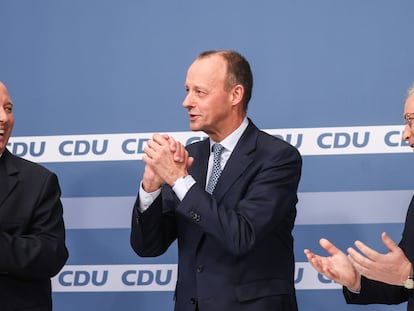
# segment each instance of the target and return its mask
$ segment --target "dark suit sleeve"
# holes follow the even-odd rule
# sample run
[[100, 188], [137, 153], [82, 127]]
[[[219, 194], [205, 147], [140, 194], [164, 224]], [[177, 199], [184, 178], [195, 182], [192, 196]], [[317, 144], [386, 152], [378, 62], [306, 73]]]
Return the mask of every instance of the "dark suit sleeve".
[[139, 204], [139, 195], [133, 209], [131, 229], [130, 242], [133, 249], [140, 257], [155, 257], [163, 254], [177, 237], [176, 223], [174, 210], [178, 200], [172, 192], [171, 188], [164, 186], [162, 192], [145, 212], [141, 213], [138, 208]]
[[[345, 288], [343, 290], [344, 296], [347, 302], [353, 304], [369, 304], [373, 303], [390, 304], [398, 304], [407, 301], [410, 296], [412, 296], [412, 290], [405, 289], [403, 286], [395, 286], [376, 281], [370, 280], [362, 276], [361, 283], [361, 290], [360, 294], [354, 294]], [[402, 239], [399, 244], [405, 254], [411, 262], [414, 262], [414, 251], [413, 247], [414, 243], [414, 196], [411, 201], [407, 212]]]
[[[63, 220], [63, 211], [60, 199], [60, 189], [56, 175], [50, 172], [44, 176], [39, 176], [29, 182], [32, 183], [40, 183], [32, 186], [23, 185], [24, 191], [17, 190], [16, 198], [11, 199], [17, 204], [12, 204], [17, 216], [12, 217], [14, 223], [2, 221], [0, 229], [0, 274], [8, 274], [24, 278], [40, 278], [51, 277], [57, 274], [66, 262], [68, 254], [65, 244], [65, 232]], [[22, 212], [23, 210], [30, 211], [30, 216]], [[27, 183], [29, 180], [25, 180], [21, 183]]]
[[351, 292], [345, 287], [343, 287], [343, 292], [345, 299], [348, 304], [399, 304], [408, 300], [409, 294], [410, 296], [410, 291], [406, 289], [402, 286], [398, 286], [386, 284], [381, 282], [370, 280], [362, 276], [361, 281], [361, 289], [360, 294], [356, 294]]

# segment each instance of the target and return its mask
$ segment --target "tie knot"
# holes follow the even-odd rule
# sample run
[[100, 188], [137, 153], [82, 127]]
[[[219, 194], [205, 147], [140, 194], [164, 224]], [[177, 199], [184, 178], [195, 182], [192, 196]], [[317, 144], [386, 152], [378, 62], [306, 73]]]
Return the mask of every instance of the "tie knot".
[[224, 148], [221, 144], [215, 143], [212, 147], [214, 155], [216, 156], [220, 156], [222, 152], [224, 149]]

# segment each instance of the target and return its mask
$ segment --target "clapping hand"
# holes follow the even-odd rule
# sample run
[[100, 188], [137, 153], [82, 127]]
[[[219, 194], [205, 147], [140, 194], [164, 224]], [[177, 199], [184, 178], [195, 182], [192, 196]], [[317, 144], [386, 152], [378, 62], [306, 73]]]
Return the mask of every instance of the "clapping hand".
[[326, 257], [315, 254], [308, 249], [305, 249], [304, 252], [309, 262], [315, 269], [317, 271], [326, 277], [348, 288], [353, 291], [359, 291], [360, 287], [360, 278], [359, 274], [352, 264], [352, 263], [348, 256], [339, 249], [327, 239], [320, 239], [320, 245], [331, 255]]

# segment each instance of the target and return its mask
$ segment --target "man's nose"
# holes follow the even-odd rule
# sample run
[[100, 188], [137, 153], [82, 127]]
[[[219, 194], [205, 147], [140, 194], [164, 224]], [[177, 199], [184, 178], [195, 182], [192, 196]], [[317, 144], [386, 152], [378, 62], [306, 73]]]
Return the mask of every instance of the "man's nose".
[[0, 122], [2, 123], [6, 122], [7, 118], [7, 115], [4, 109], [5, 108], [0, 108]]
[[404, 127], [403, 134], [403, 140], [408, 141], [410, 139], [411, 135], [411, 129], [409, 125], [408, 124]]
[[184, 99], [182, 105], [185, 108], [187, 108], [191, 106], [191, 97], [189, 92]]

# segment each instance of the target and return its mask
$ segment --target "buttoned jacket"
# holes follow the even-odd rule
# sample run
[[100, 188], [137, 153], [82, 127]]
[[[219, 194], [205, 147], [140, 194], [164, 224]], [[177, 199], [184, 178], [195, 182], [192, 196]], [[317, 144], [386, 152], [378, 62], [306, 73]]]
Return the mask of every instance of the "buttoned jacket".
[[293, 146], [260, 130], [251, 121], [229, 158], [212, 195], [205, 191], [205, 187], [210, 145], [208, 139], [187, 146], [188, 152], [195, 160], [189, 172], [196, 181], [180, 203], [170, 186], [164, 186], [161, 194], [143, 214], [138, 211], [139, 197], [135, 205], [132, 220], [131, 245], [140, 256], [157, 256], [165, 252], [174, 240], [178, 240], [178, 276], [175, 297], [175, 310], [180, 311], [194, 311], [197, 304], [200, 311], [226, 310], [249, 311], [297, 311], [294, 283], [294, 260], [292, 231], [296, 215], [297, 189], [301, 172], [301, 156]]

